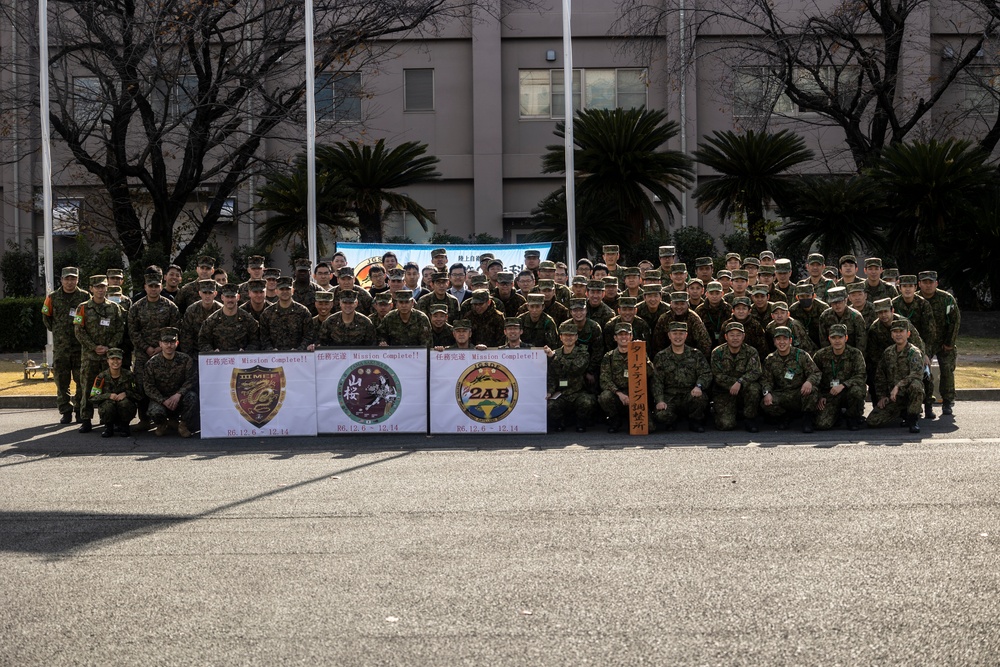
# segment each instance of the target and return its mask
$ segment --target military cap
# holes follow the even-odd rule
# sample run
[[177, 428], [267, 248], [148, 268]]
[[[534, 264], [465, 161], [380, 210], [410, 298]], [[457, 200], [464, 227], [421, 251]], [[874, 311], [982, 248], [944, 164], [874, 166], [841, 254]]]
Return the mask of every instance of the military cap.
[[453, 330], [471, 330], [472, 326], [470, 320], [466, 319], [459, 319], [454, 321], [452, 325]]
[[398, 291], [393, 292], [393, 300], [399, 302], [413, 301], [413, 294], [412, 290], [407, 289], [397, 290]]
[[725, 332], [727, 333], [734, 330], [739, 331], [745, 333], [745, 330], [743, 324], [739, 322], [729, 322], [725, 327]]
[[[315, 302], [332, 303], [334, 300], [334, 293], [325, 291], [317, 291], [314, 298]], [[344, 298], [345, 293], [340, 291], [339, 295], [339, 300], [348, 300]]]
[[[497, 282], [505, 284], [512, 284], [514, 281], [514, 274], [511, 272], [499, 272], [497, 275]], [[446, 275], [445, 273], [441, 275]]]
[[714, 262], [712, 258], [707, 256], [705, 257], [700, 257], [695, 259], [695, 267], [708, 266], [714, 266]]
[[[613, 287], [617, 290], [618, 283], [617, 278], [611, 276], [607, 276], [600, 281], [602, 285], [601, 289], [604, 290], [609, 287]], [[588, 281], [588, 289], [591, 289], [590, 284]]]
[[727, 261], [731, 259], [735, 259], [742, 262], [742, 259], [740, 254], [738, 253], [732, 252], [726, 254], [725, 259]]
[[602, 249], [602, 253], [605, 254], [619, 253], [619, 245], [604, 245]]
[[633, 331], [632, 325], [627, 322], [620, 321], [615, 324], [614, 329], [614, 335], [625, 332], [631, 334]]
[[588, 258], [584, 257], [585, 258], [580, 258], [577, 262], [577, 269], [581, 266], [587, 266], [593, 268], [593, 263]]
[[807, 257], [807, 264], [817, 263], [821, 264], [825, 264], [825, 259], [823, 255], [819, 253], [810, 253]]
[[280, 269], [276, 268], [265, 268], [262, 275], [263, 279], [276, 279], [280, 277], [281, 273]]
[[846, 285], [845, 289], [848, 295], [855, 292], [865, 292], [865, 281], [856, 281]]
[[704, 287], [705, 285], [704, 281], [699, 278], [696, 277], [696, 278], [689, 279], [687, 283], [688, 287], [689, 287], [696, 284], [701, 286]]
[[815, 294], [815, 287], [812, 283], [806, 280], [796, 284], [795, 295], [797, 297], [801, 295], [806, 296], [810, 296]]
[[778, 273], [790, 273], [792, 270], [791, 260], [787, 259], [777, 259], [774, 264], [775, 272]]
[[673, 302], [678, 301], [689, 302], [689, 296], [686, 291], [675, 291], [670, 293], [670, 301]]
[[109, 286], [107, 292], [108, 296], [122, 295], [122, 291], [121, 286], [115, 285]]
[[746, 258], [742, 261], [744, 268], [749, 265], [753, 266], [758, 267], [760, 266], [760, 262], [759, 258], [750, 256]]
[[885, 298], [877, 300], [873, 303], [874, 312], [878, 312], [892, 310], [892, 303], [890, 298]]
[[847, 335], [848, 331], [846, 325], [837, 323], [830, 326], [828, 337], [837, 336], [843, 337]]
[[781, 310], [788, 311], [789, 309], [788, 304], [784, 301], [776, 301], [771, 304], [771, 311], [773, 312], [777, 310]]
[[64, 267], [61, 272], [61, 278], [72, 277], [79, 277], [79, 268], [75, 267]]
[[725, 269], [719, 271], [716, 275], [716, 279], [721, 282], [721, 279], [724, 278], [732, 279], [732, 271]]
[[688, 332], [688, 327], [687, 322], [675, 321], [671, 321], [668, 325], [668, 331], [681, 331]]
[[434, 257], [443, 255], [447, 256], [447, 250], [444, 248], [436, 248], [431, 250], [431, 257]]
[[569, 334], [574, 335], [578, 335], [579, 331], [576, 325], [571, 321], [565, 321], [559, 325], [558, 332], [560, 335]]
[[430, 314], [439, 313], [448, 313], [448, 305], [443, 303], [434, 303], [429, 306], [429, 310]]
[[823, 276], [827, 276], [831, 278], [837, 278], [837, 273], [836, 269], [832, 267], [827, 267], [822, 273]]
[[765, 250], [760, 252], [758, 256], [760, 260], [769, 259], [774, 260], [775, 258], [774, 253], [769, 250]]
[[145, 275], [144, 282], [145, 285], [162, 285], [162, 278], [160, 274], [156, 273], [149, 273]]
[[555, 289], [555, 281], [552, 279], [540, 279], [538, 282], [538, 288], [543, 291], [550, 291]]
[[569, 304], [570, 302], [570, 310], [581, 309], [585, 309], [587, 306], [587, 300], [582, 298], [571, 298]]
[[661, 287], [658, 285], [645, 285], [642, 287], [643, 295], [652, 294], [657, 294], [661, 293]]
[[117, 347], [112, 347], [107, 350], [106, 354], [107, 358], [112, 358], [123, 359], [124, 353], [122, 349]]
[[571, 285], [579, 285], [586, 286], [588, 282], [588, 277], [581, 275], [577, 275], [572, 278]]
[[555, 262], [550, 260], [546, 260], [540, 262], [538, 266], [538, 271], [555, 271], [556, 267]]
[[307, 258], [298, 258], [294, 260], [294, 268], [296, 271], [300, 270], [304, 270], [308, 271], [311, 270], [312, 262]]
[[741, 297], [737, 297], [733, 299], [732, 303], [732, 307], [734, 308], [739, 305], [743, 305], [751, 308], [751, 301], [748, 297], [742, 296]]
[[524, 254], [524, 258], [527, 259], [540, 258], [540, 250], [532, 250], [528, 249], [530, 250], [525, 250]]
[[[227, 283], [227, 284], [220, 286], [216, 288], [221, 295], [226, 296], [234, 296], [239, 293], [239, 289], [237, 284], [233, 283]], [[212, 281], [213, 283], [216, 281]]]
[[[431, 278], [432, 282], [443, 281], [449, 280], [448, 273], [444, 272], [433, 272]], [[504, 274], [502, 273], [498, 275], [498, 281]]]
[[381, 304], [392, 304], [392, 293], [388, 291], [384, 291], [377, 294], [373, 297], [373, 302]]
[[759, 274], [764, 275], [775, 275], [775, 267], [772, 265], [761, 265], [759, 268]]
[[706, 286], [706, 292], [719, 291], [723, 290], [722, 284], [715, 280], [709, 282]]
[[919, 272], [918, 277], [920, 281], [926, 280], [937, 281], [938, 279], [938, 275], [936, 271], [930, 270]]
[[293, 278], [289, 276], [280, 276], [277, 281], [277, 289], [292, 289]]
[[338, 298], [338, 301], [343, 301], [350, 302], [358, 300], [358, 294], [355, 290], [351, 289], [347, 289], [345, 290], [338, 290], [337, 294]]
[[484, 253], [479, 256], [479, 261], [482, 262], [486, 260], [491, 260], [495, 258], [495, 254], [489, 252], [485, 253]]
[[387, 276], [388, 280], [403, 280], [405, 276], [405, 272], [402, 268], [394, 267], [388, 271]]
[[826, 302], [831, 304], [837, 302], [846, 300], [847, 296], [847, 290], [843, 287], [836, 287], [828, 290]]
[[670, 270], [670, 274], [677, 273], [683, 273], [687, 272], [686, 263], [678, 262], [671, 265]]
[[122, 269], [118, 268], [109, 268], [105, 271], [108, 278], [124, 278], [124, 273]]
[[247, 287], [248, 291], [266, 291], [266, 281], [262, 279], [252, 279], [247, 281]]
[[203, 280], [197, 280], [197, 287], [199, 292], [213, 292], [218, 291], [219, 287], [215, 280], [211, 279], [207, 279]]
[[747, 271], [743, 269], [736, 269], [731, 272], [731, 276], [732, 280], [748, 280], [749, 276]]
[[675, 246], [664, 245], [666, 246], [658, 246], [658, 257], [667, 257], [676, 256], [676, 251]]
[[881, 258], [875, 257], [870, 257], [865, 260], [865, 268], [872, 267], [877, 267], [881, 268], [883, 265]]
[[337, 269], [337, 274], [338, 278], [343, 277], [349, 277], [354, 278], [354, 269], [349, 266], [345, 266]]
[[619, 310], [623, 308], [637, 308], [637, 299], [634, 297], [621, 297], [618, 302], [618, 306]]
[[750, 288], [750, 295], [768, 295], [769, 291], [768, 287], [763, 285], [756, 285]]
[[659, 269], [648, 269], [643, 274], [643, 278], [645, 279], [660, 280], [663, 276], [663, 272]]
[[900, 285], [916, 285], [918, 281], [916, 275], [901, 275], [898, 280]]
[[856, 256], [852, 254], [846, 254], [841, 256], [839, 261], [839, 265], [843, 265], [845, 263], [850, 263], [856, 265], [858, 264]]
[[254, 255], [247, 257], [246, 263], [248, 268], [260, 268], [264, 266], [265, 258], [259, 255]]
[[637, 267], [628, 267], [624, 269], [623, 276], [641, 276], [641, 270]]
[[884, 277], [888, 280], [898, 279], [899, 274], [899, 270], [896, 268], [887, 268], [884, 272]]
[[784, 326], [778, 326], [773, 330], [772, 334], [772, 338], [776, 338], [780, 336], [791, 338], [791, 328]]
[[486, 303], [490, 301], [490, 295], [488, 290], [482, 289], [478, 289], [473, 292], [470, 298], [471, 304], [482, 304]]
[[526, 298], [527, 305], [544, 305], [544, 295], [537, 293], [529, 293]]
[[90, 276], [89, 281], [89, 286], [93, 287], [101, 285], [107, 285], [108, 283], [106, 275], [99, 274]]
[[159, 341], [177, 341], [179, 336], [179, 330], [174, 327], [164, 327], [160, 329], [159, 336]]
[[903, 319], [893, 320], [889, 325], [890, 330], [909, 330], [909, 321], [905, 318], [901, 318]]
[[505, 317], [504, 327], [511, 327], [515, 326], [523, 329], [523, 325], [520, 319], [516, 317]]
[[159, 266], [151, 265], [144, 270], [144, 275], [148, 275], [153, 274], [158, 275], [162, 277], [163, 273], [162, 269]]
[[197, 261], [197, 266], [205, 268], [214, 268], [216, 263], [215, 258], [210, 256], [205, 255], [199, 257]]

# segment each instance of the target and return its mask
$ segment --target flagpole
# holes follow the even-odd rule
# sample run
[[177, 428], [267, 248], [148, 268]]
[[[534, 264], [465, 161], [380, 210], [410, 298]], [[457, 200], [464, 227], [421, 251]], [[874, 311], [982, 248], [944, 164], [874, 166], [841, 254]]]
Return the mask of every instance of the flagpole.
[[314, 10], [312, 0], [305, 0], [305, 29], [306, 125], [307, 179], [307, 251], [314, 270], [317, 262], [316, 186], [316, 119], [315, 96], [315, 60], [314, 37]]
[[[53, 205], [52, 182], [51, 134], [49, 114], [50, 106], [49, 83], [49, 56], [47, 18], [47, 0], [39, 0], [39, 91], [42, 164], [42, 204], [44, 225], [43, 238], [43, 251], [45, 290], [46, 294], [55, 287], [53, 257], [53, 226], [52, 211]], [[51, 367], [53, 360], [53, 334], [47, 331], [46, 361]]]
[[572, 0], [563, 0], [563, 46], [564, 56], [563, 69], [564, 91], [564, 119], [565, 123], [564, 142], [566, 185], [567, 241], [567, 264], [569, 272], [575, 272], [576, 264], [575, 176], [573, 128], [574, 124], [573, 109], [573, 73], [571, 24]]

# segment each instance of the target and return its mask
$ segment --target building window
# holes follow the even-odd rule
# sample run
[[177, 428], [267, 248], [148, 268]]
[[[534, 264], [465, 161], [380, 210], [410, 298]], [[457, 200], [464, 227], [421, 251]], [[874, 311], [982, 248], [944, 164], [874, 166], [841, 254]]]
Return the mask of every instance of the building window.
[[317, 75], [316, 79], [315, 96], [317, 119], [338, 122], [358, 122], [362, 121], [361, 88], [361, 74], [357, 72], [341, 72], [336, 74], [325, 73]]
[[984, 116], [996, 116], [1000, 110], [1000, 70], [987, 66], [969, 66], [964, 70], [962, 85], [963, 98], [962, 103], [964, 108]]
[[404, 69], [404, 111], [434, 111], [434, 69]]
[[[647, 100], [647, 70], [643, 68], [627, 68], [609, 69], [573, 69], [573, 110], [588, 109], [645, 108]], [[520, 118], [537, 118], [564, 118], [565, 95], [563, 69], [545, 70], [520, 70], [519, 77]]]
[[78, 125], [89, 125], [101, 118], [104, 106], [104, 98], [102, 94], [100, 78], [96, 77], [73, 77], [73, 116]]
[[[812, 111], [794, 103], [785, 92], [782, 80], [767, 67], [743, 67], [736, 70], [734, 78], [734, 117], [756, 117], [774, 114], [793, 117], [813, 113]], [[837, 96], [840, 104], [847, 105], [854, 93], [860, 73], [858, 68], [853, 66], [835, 67], [829, 65], [815, 68], [795, 68], [793, 75], [796, 87], [805, 94], [820, 96], [824, 94]]]
[[172, 83], [165, 80], [157, 81], [151, 97], [154, 101], [157, 110], [161, 110], [167, 119], [175, 121], [184, 118], [193, 112], [197, 105], [199, 81], [197, 75], [179, 75]]
[[81, 200], [77, 198], [59, 198], [54, 201], [52, 212], [53, 236], [75, 236], [79, 233]]

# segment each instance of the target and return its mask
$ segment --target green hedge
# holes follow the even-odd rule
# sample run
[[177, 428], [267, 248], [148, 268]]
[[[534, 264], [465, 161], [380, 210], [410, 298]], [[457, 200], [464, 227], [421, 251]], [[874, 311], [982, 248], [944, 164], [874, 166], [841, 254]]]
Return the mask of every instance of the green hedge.
[[22, 297], [0, 299], [0, 352], [8, 352], [38, 351], [46, 347], [46, 330], [42, 321], [41, 310], [44, 301], [44, 297]]

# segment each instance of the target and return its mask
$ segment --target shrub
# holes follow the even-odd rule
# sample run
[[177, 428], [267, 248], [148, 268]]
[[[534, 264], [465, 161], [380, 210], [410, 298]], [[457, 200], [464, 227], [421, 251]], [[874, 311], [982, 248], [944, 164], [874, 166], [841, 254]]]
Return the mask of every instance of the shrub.
[[0, 318], [5, 324], [0, 330], [0, 351], [9, 352], [34, 351], [43, 349], [47, 341], [46, 330], [42, 320], [41, 309], [44, 302], [44, 297], [19, 297], [0, 300]]
[[678, 260], [689, 265], [689, 269], [693, 266], [694, 260], [698, 257], [710, 256], [714, 257], [716, 253], [715, 246], [715, 239], [708, 233], [698, 227], [683, 227], [675, 232], [673, 236], [677, 254]]
[[9, 297], [20, 297], [34, 295], [34, 276], [37, 272], [37, 260], [31, 250], [31, 241], [26, 242], [25, 248], [21, 248], [11, 240], [7, 240], [8, 249], [0, 260], [0, 272], [4, 285], [4, 296]]

